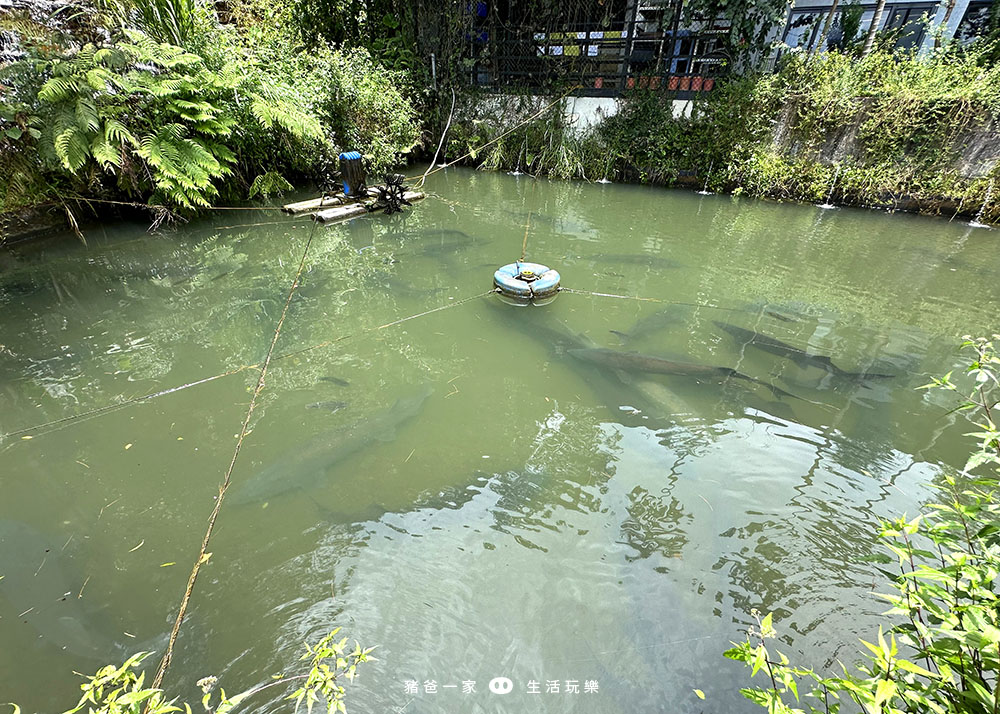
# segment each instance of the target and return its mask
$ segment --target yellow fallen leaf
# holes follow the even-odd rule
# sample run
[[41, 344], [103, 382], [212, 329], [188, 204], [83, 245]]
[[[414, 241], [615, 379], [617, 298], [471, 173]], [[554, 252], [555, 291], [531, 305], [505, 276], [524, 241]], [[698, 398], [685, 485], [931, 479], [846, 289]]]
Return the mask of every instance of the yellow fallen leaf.
[[158, 567], [162, 568], [171, 566], [176, 565], [176, 562], [167, 562], [162, 564]]
[[30, 440], [34, 438], [30, 435], [26, 435], [21, 437], [22, 440]]
[[204, 553], [206, 554], [202, 555], [199, 561], [200, 565], [208, 562], [212, 555], [212, 553]]
[[125, 450], [127, 450], [131, 448], [133, 444], [131, 443], [129, 443], [124, 446]]

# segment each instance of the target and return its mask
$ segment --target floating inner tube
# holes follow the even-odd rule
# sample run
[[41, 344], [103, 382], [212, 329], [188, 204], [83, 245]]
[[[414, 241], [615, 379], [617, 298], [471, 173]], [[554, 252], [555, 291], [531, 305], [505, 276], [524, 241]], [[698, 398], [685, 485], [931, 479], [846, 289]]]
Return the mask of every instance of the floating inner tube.
[[494, 284], [504, 296], [526, 300], [540, 299], [553, 297], [558, 292], [560, 283], [560, 276], [558, 272], [543, 265], [525, 262], [516, 262], [499, 268], [494, 275]]

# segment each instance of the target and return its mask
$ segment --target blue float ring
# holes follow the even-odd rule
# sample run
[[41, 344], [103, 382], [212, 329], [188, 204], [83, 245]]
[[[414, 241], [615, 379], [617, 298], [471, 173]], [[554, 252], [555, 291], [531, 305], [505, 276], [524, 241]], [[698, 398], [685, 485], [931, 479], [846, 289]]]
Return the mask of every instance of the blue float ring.
[[[494, 285], [505, 296], [528, 300], [552, 297], [558, 292], [560, 284], [560, 276], [558, 272], [543, 265], [525, 262], [515, 262], [499, 268], [494, 275]], [[526, 271], [530, 271], [535, 277], [531, 280], [525, 280], [522, 276]]]

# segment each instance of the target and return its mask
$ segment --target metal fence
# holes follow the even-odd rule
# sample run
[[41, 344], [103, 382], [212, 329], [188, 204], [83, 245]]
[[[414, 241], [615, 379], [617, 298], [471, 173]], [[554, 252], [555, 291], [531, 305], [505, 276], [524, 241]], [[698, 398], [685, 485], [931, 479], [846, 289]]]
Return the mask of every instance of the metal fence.
[[527, 18], [519, 22], [503, 22], [487, 15], [466, 34], [470, 82], [478, 86], [543, 90], [578, 85], [577, 95], [614, 96], [632, 89], [666, 89], [688, 94], [711, 91], [727, 66], [725, 49], [728, 43], [729, 29], [720, 23], [700, 22], [709, 28], [695, 31], [678, 28], [679, 3], [670, 2], [645, 6], [632, 3], [619, 21], [598, 23], [577, 16], [574, 22], [544, 22]]

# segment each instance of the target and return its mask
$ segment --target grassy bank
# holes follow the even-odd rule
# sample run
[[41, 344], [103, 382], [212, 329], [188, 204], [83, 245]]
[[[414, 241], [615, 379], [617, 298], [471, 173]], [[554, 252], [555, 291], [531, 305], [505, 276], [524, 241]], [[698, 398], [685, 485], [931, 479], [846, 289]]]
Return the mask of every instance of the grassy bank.
[[473, 149], [473, 162], [486, 169], [513, 169], [560, 178], [625, 180], [667, 185], [706, 185], [712, 190], [785, 200], [822, 201], [832, 194], [834, 203], [975, 216], [984, 207], [982, 219], [1000, 223], [1000, 66], [985, 63], [986, 49], [952, 47], [921, 57], [876, 52], [863, 59], [833, 52], [811, 58], [792, 54], [775, 74], [731, 79], [720, 83], [714, 91], [696, 99], [690, 116], [674, 116], [671, 93], [635, 90], [620, 100], [619, 112], [584, 133], [572, 128], [557, 111], [479, 152], [474, 149], [495, 138], [530, 112], [533, 101], [526, 97], [468, 100], [450, 137], [449, 155], [457, 156]]

